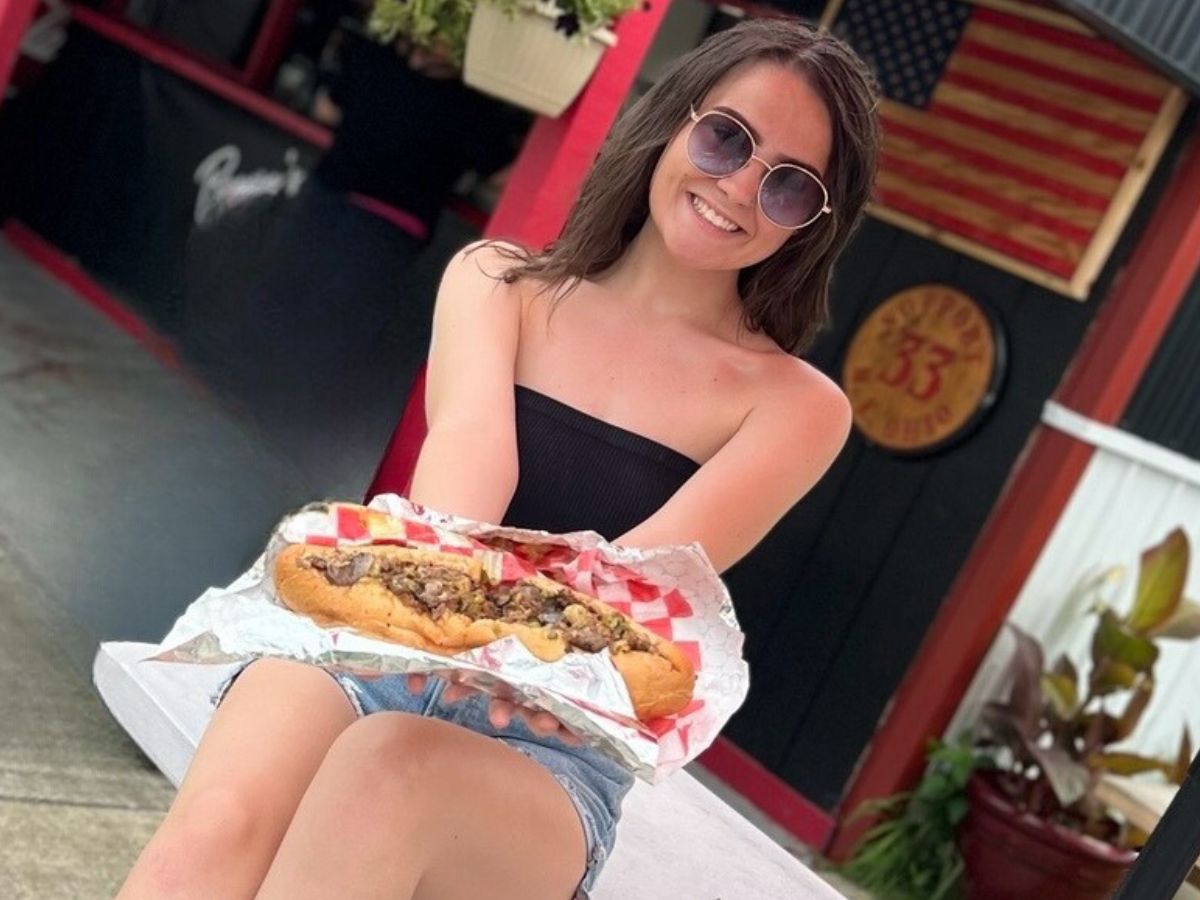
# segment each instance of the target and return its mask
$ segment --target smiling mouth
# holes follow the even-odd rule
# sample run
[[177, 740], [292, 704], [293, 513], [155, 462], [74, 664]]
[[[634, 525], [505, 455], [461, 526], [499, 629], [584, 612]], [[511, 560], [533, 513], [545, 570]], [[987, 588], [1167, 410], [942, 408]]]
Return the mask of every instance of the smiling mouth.
[[714, 228], [724, 233], [732, 235], [745, 232], [742, 228], [721, 214], [703, 199], [688, 191], [689, 203], [698, 216]]

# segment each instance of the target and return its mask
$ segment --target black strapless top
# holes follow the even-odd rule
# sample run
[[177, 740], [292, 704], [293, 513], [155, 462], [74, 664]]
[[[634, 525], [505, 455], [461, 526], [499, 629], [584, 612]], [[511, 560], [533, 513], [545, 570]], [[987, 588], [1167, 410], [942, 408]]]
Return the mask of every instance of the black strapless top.
[[700, 466], [685, 455], [641, 435], [613, 425], [522, 385], [516, 385], [516, 425], [519, 465], [518, 485], [501, 524], [544, 530], [555, 533], [592, 529], [612, 541], [656, 512]]

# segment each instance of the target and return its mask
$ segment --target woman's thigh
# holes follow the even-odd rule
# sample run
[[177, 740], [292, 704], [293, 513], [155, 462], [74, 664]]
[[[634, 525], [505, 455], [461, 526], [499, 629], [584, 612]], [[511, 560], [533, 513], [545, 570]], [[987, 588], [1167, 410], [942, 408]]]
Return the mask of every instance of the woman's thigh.
[[124, 898], [178, 896], [253, 897], [302, 796], [329, 747], [356, 717], [354, 708], [338, 684], [320, 669], [285, 660], [264, 660], [249, 665], [234, 682], [213, 717], [166, 818], [142, 852], [118, 896]]
[[464, 818], [464, 838], [444, 841], [418, 886], [413, 900], [450, 900], [465, 897], [488, 897], [497, 900], [571, 900], [586, 872], [587, 856], [586, 835], [578, 813], [565, 790], [548, 769], [503, 742], [453, 726], [453, 745], [459, 746], [461, 765], [454, 766], [454, 797], [473, 812]]
[[265, 880], [259, 897], [390, 896], [427, 900], [460, 900], [467, 897], [485, 897], [489, 900], [571, 900], [586, 870], [586, 838], [581, 819], [563, 786], [545, 767], [496, 739], [444, 721], [402, 713], [383, 712], [366, 717], [343, 734], [333, 746], [303, 800]]
[[248, 665], [230, 686], [202, 738], [172, 807], [188, 805], [194, 798], [219, 792], [221, 796], [245, 801], [247, 812], [276, 820], [280, 836], [331, 744], [358, 716], [345, 692], [328, 673], [314, 666], [284, 659], [262, 659]]

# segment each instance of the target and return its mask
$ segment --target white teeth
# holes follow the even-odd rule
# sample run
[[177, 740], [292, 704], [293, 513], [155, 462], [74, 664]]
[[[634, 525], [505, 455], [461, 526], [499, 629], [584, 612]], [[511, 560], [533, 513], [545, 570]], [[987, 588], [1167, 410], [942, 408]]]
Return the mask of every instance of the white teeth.
[[725, 231], [730, 232], [740, 230], [738, 225], [722, 216], [714, 209], [697, 196], [693, 194], [691, 197], [693, 206], [701, 216], [711, 223]]

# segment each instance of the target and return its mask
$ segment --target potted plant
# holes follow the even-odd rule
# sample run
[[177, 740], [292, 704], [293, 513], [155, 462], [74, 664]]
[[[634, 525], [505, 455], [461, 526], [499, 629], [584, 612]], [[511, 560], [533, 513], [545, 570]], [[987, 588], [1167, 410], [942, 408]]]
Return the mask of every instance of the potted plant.
[[1182, 529], [1175, 529], [1160, 543], [1142, 552], [1134, 602], [1124, 617], [1102, 603], [1092, 605], [1096, 623], [1091, 642], [1091, 668], [1085, 680], [1064, 654], [1047, 670], [1041, 645], [1015, 626], [1016, 649], [1010, 661], [1011, 689], [1007, 701], [989, 703], [982, 714], [980, 748], [988, 753], [994, 767], [977, 771], [967, 784], [968, 812], [959, 836], [971, 898], [1059, 898], [1069, 900], [1109, 897], [1124, 875], [1145, 836], [1112, 815], [1097, 796], [1096, 789], [1103, 775], [1159, 771], [1179, 784], [1191, 760], [1190, 738], [1185, 728], [1177, 759], [1166, 762], [1113, 748], [1131, 735], [1152, 697], [1159, 639], [1190, 640], [1200, 635], [1200, 606], [1182, 598], [1189, 560], [1189, 544]]
[[881, 900], [957, 900], [961, 895], [963, 860], [956, 843], [956, 833], [967, 811], [965, 792], [968, 781], [980, 762], [968, 735], [953, 743], [931, 742], [927, 755], [928, 767], [915, 790], [864, 805], [853, 817], [881, 814], [882, 819], [866, 833], [849, 861], [837, 871], [866, 890]]
[[[1091, 642], [1091, 666], [1085, 681], [1065, 654], [1047, 671], [1040, 643], [1013, 626], [1016, 647], [1010, 662], [1011, 689], [1007, 700], [986, 705], [976, 741], [934, 745], [926, 773], [915, 791], [875, 802], [862, 811], [885, 816], [865, 836], [841, 872], [883, 900], [951, 899], [965, 894], [973, 900], [1089, 900], [1110, 897], [1146, 836], [1111, 813], [1098, 798], [1100, 780], [1108, 773], [1126, 775], [1155, 771], [1180, 784], [1191, 760], [1191, 737], [1185, 729], [1176, 758], [1167, 762], [1115, 748], [1132, 733], [1152, 697], [1159, 639], [1191, 640], [1200, 635], [1200, 605], [1182, 598], [1190, 559], [1186, 533], [1176, 528], [1160, 543], [1142, 552], [1133, 605], [1123, 617], [1096, 598], [1090, 607], [1097, 620]], [[1077, 587], [1074, 598], [1085, 602], [1121, 571], [1113, 567]]]
[[375, 0], [369, 24], [370, 30], [382, 40], [390, 41], [402, 35], [423, 46], [442, 48], [463, 70], [464, 81], [472, 87], [542, 115], [557, 116], [574, 100], [597, 66], [605, 48], [615, 45], [616, 37], [608, 28], [618, 16], [640, 5], [642, 0]]

